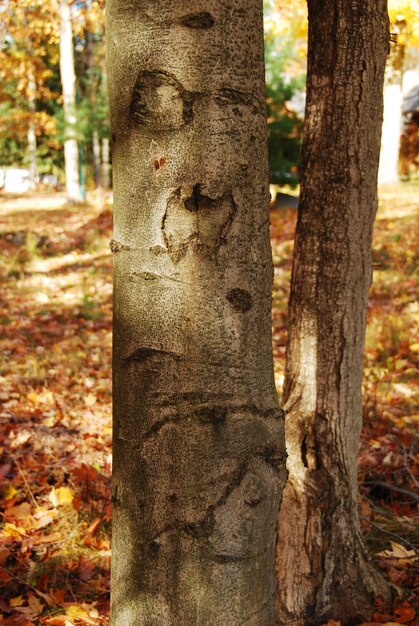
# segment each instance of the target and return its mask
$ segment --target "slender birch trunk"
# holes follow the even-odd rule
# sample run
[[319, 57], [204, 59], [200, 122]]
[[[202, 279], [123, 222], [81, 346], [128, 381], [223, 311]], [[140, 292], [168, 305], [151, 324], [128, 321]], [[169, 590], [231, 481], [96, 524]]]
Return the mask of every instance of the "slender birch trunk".
[[309, 0], [309, 37], [307, 99], [302, 158], [302, 177], [290, 303], [290, 324], [284, 395], [289, 476], [280, 513], [277, 559], [279, 584], [278, 621], [280, 625], [307, 626], [326, 622], [329, 617], [350, 623], [371, 606], [374, 597], [388, 595], [388, 587], [372, 565], [359, 527], [357, 499], [357, 458], [362, 416], [361, 388], [367, 299], [371, 278], [371, 238], [377, 203], [376, 190], [382, 114], [382, 99], [384, 68], [389, 42], [389, 31], [385, 0], [324, 0]]
[[[395, 41], [391, 45], [390, 53], [387, 60], [384, 87], [384, 116], [382, 129], [380, 159], [378, 178], [379, 184], [393, 184], [399, 182], [399, 161], [400, 139], [402, 128], [402, 114], [403, 92], [402, 87], [404, 66], [405, 44]], [[407, 24], [403, 21], [391, 25], [391, 29], [394, 36], [402, 34]]]
[[271, 298], [272, 268], [268, 221], [268, 172], [264, 90], [262, 7], [261, 0], [208, 1], [204, 11], [199, 1], [177, 2], [146, 0], [140, 3], [110, 0], [107, 6], [108, 71], [111, 115], [115, 205], [114, 258], [114, 429], [112, 619], [113, 626], [273, 626], [275, 622], [275, 537], [280, 495], [285, 478], [283, 422], [274, 387], [271, 339]]
[[109, 189], [111, 184], [110, 179], [110, 153], [109, 138], [103, 138], [101, 142], [101, 181], [103, 189]]
[[35, 79], [32, 73], [30, 72], [28, 84], [28, 106], [30, 114], [27, 136], [29, 163], [29, 172], [31, 187], [34, 189], [36, 185], [38, 174], [36, 158], [37, 147], [35, 123], [36, 105], [36, 84]]
[[82, 202], [82, 197], [79, 177], [78, 148], [76, 136], [76, 115], [75, 84], [76, 80], [74, 66], [73, 38], [71, 16], [69, 0], [59, 0], [60, 34], [60, 70], [62, 86], [65, 129], [64, 150], [65, 164], [66, 190], [69, 200], [73, 202]]
[[97, 130], [93, 130], [92, 136], [93, 168], [94, 180], [96, 188], [100, 188], [102, 186], [101, 182], [101, 151], [100, 142]]

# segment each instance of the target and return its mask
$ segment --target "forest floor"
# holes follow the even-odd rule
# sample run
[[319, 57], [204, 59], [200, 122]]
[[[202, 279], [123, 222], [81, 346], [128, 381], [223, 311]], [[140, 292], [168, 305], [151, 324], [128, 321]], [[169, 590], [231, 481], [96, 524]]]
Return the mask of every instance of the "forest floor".
[[[62, 194], [39, 193], [28, 196], [0, 196], [0, 626], [108, 624], [109, 616], [111, 423], [111, 286], [112, 260], [109, 246], [112, 224], [112, 208], [103, 196], [92, 194], [86, 207], [68, 207]], [[382, 191], [374, 238], [374, 280], [370, 295], [364, 381], [364, 420], [359, 461], [360, 506], [363, 528], [377, 563], [407, 595], [392, 607], [384, 607], [378, 598], [374, 623], [415, 624], [412, 594], [417, 583], [419, 534], [417, 520], [419, 467], [414, 435], [419, 416], [417, 405], [419, 340], [418, 334], [419, 316], [417, 275], [418, 233], [418, 184], [401, 184]], [[287, 325], [287, 309], [296, 209], [280, 209], [271, 211], [273, 256], [275, 262], [273, 331], [276, 380], [280, 389], [283, 379]]]

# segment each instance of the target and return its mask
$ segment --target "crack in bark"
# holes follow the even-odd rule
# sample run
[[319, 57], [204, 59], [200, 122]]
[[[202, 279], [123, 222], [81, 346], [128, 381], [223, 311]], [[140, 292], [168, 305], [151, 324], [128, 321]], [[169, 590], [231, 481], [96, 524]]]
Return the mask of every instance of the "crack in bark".
[[[159, 433], [166, 425], [171, 423], [178, 424], [196, 417], [199, 419], [201, 424], [205, 425], [209, 424], [220, 425], [225, 422], [228, 418], [233, 419], [242, 413], [246, 413], [261, 419], [283, 419], [282, 412], [279, 408], [265, 410], [259, 409], [254, 405], [207, 405], [191, 407], [190, 411], [186, 413], [181, 413], [177, 412], [166, 416], [155, 422], [144, 434], [142, 438], [141, 446], [153, 436]], [[275, 447], [266, 447], [268, 448], [256, 453], [265, 459], [267, 463], [275, 467], [285, 460], [280, 457], [275, 457], [276, 451]], [[149, 355], [144, 356], [140, 354], [140, 362], [144, 361]], [[173, 353], [166, 353], [172, 356], [180, 356]]]
[[183, 355], [167, 350], [148, 347], [143, 348], [139, 348], [132, 352], [129, 356], [124, 359], [123, 364], [128, 365], [134, 362], [143, 363], [147, 360], [152, 357], [166, 357], [168, 356], [180, 361], [183, 357]]
[[138, 277], [146, 281], [163, 280], [168, 280], [174, 282], [184, 284], [188, 284], [180, 279], [173, 276], [159, 274], [152, 272], [146, 271], [138, 272], [134, 271], [127, 274], [128, 280], [133, 280]]

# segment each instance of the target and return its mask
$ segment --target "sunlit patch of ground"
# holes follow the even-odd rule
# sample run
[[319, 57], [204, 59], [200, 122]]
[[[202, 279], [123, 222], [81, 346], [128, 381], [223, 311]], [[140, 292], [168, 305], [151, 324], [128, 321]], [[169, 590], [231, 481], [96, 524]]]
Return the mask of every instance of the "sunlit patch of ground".
[[[67, 206], [63, 194], [38, 194], [15, 198], [0, 196], [0, 511], [0, 625], [26, 626], [30, 624], [104, 624], [108, 622], [110, 533], [111, 371], [111, 257], [108, 244], [111, 237], [111, 206], [100, 195], [82, 207]], [[412, 588], [415, 563], [411, 551], [418, 534], [414, 522], [417, 487], [415, 444], [418, 339], [417, 278], [417, 186], [401, 185], [383, 190], [374, 239], [374, 283], [371, 291], [366, 349], [364, 424], [360, 457], [361, 513], [373, 553], [384, 553], [380, 558], [385, 569], [398, 584]], [[280, 391], [283, 382], [287, 325], [287, 308], [296, 216], [296, 209], [278, 209], [271, 212], [272, 245], [275, 270], [273, 298], [273, 337], [276, 380]]]
[[78, 207], [67, 206], [64, 196], [57, 194], [38, 194], [20, 198], [0, 198], [0, 346], [2, 357], [0, 365], [0, 465], [3, 527], [0, 533], [0, 596], [0, 612], [4, 625], [77, 623], [106, 624], [109, 605], [111, 417], [111, 257], [108, 243], [111, 236], [111, 211], [109, 206], [99, 203]]

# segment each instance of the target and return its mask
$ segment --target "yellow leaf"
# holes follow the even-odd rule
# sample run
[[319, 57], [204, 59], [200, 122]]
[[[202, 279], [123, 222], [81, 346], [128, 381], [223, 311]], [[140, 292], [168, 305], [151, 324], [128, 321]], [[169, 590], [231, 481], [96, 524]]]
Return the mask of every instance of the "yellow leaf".
[[9, 500], [13, 498], [18, 492], [10, 483], [8, 483], [2, 488], [1, 492], [3, 500]]
[[56, 489], [54, 487], [48, 496], [50, 501], [54, 507], [61, 506], [70, 505], [74, 498], [73, 494], [70, 488], [66, 487], [60, 487]]
[[94, 626], [97, 622], [95, 618], [99, 617], [96, 609], [86, 604], [81, 605], [71, 605], [66, 608], [66, 615], [72, 620], [82, 620], [86, 624]]
[[19, 596], [14, 598], [11, 598], [9, 601], [9, 605], [12, 607], [18, 607], [23, 605], [24, 603], [24, 599], [22, 595]]
[[15, 524], [6, 522], [4, 526], [4, 535], [12, 537], [20, 538], [22, 536], [26, 535], [26, 532], [24, 528], [16, 526]]
[[35, 614], [36, 615], [38, 615], [42, 613], [44, 609], [44, 604], [33, 595], [31, 595], [28, 600], [29, 605]]

